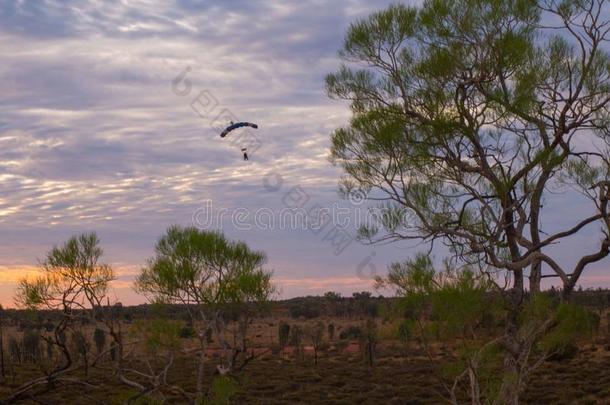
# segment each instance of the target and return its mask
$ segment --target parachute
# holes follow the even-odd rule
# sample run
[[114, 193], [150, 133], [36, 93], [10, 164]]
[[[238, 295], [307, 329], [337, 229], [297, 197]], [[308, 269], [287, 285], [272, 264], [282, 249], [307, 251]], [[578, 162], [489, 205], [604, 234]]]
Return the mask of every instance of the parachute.
[[219, 136], [223, 138], [225, 137], [232, 131], [239, 128], [244, 127], [250, 127], [256, 129], [258, 129], [258, 125], [253, 123], [245, 122], [241, 122], [237, 123], [233, 123], [224, 130], [222, 132]]

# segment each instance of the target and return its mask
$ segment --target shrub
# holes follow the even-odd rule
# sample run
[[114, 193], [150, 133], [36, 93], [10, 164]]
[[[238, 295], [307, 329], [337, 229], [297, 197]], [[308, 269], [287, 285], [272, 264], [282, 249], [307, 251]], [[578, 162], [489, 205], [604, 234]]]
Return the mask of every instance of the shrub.
[[215, 405], [223, 405], [231, 403], [231, 399], [237, 394], [239, 390], [239, 386], [237, 382], [231, 378], [226, 376], [220, 376], [213, 379], [210, 389], [209, 400], [205, 401], [204, 404]]
[[96, 348], [98, 354], [99, 354], [104, 350], [106, 342], [106, 336], [105, 332], [101, 329], [97, 327], [94, 331], [93, 338]]
[[575, 358], [579, 351], [579, 349], [577, 345], [573, 343], [562, 345], [557, 347], [548, 358], [549, 361], [555, 361], [559, 362]]
[[280, 348], [284, 348], [288, 342], [290, 335], [290, 326], [287, 322], [281, 321], [279, 324], [278, 328], [279, 344]]
[[209, 344], [213, 342], [213, 333], [212, 329], [208, 328], [209, 329], [206, 329], [205, 335], [206, 343]]
[[306, 319], [311, 319], [316, 318], [320, 316], [320, 312], [318, 308], [315, 308], [311, 306], [303, 305], [292, 305], [289, 309], [290, 316], [293, 318], [300, 318], [302, 317]]
[[333, 323], [329, 323], [327, 327], [327, 332], [330, 340], [332, 341], [334, 338], [335, 331], [335, 327]]
[[85, 361], [87, 360], [87, 354], [90, 348], [90, 345], [83, 333], [80, 331], [76, 331], [72, 333], [71, 340], [72, 349], [77, 353], [80, 358]]
[[13, 362], [20, 363], [22, 362], [21, 349], [21, 345], [19, 341], [13, 336], [9, 336], [8, 343], [8, 349], [10, 357]]
[[398, 329], [398, 336], [401, 341], [405, 344], [407, 344], [411, 337], [413, 333], [412, 332], [412, 324], [413, 323], [408, 320], [404, 320], [399, 324]]
[[179, 337], [183, 339], [190, 339], [195, 337], [196, 333], [193, 327], [189, 325], [184, 325], [186, 326], [181, 327], [179, 331]]
[[21, 345], [23, 353], [23, 361], [39, 362], [41, 355], [40, 345], [41, 341], [40, 336], [38, 332], [32, 329], [26, 329], [23, 336]]
[[360, 339], [360, 338], [363, 334], [361, 328], [357, 326], [350, 326], [346, 329], [340, 332], [339, 337], [341, 340], [352, 339]]

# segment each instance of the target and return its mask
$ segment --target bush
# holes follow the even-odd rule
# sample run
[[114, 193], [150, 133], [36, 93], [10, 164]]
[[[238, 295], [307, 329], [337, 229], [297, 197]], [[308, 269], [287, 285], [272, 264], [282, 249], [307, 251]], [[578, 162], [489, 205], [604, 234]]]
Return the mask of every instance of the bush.
[[334, 340], [335, 331], [335, 327], [333, 323], [329, 323], [327, 327], [327, 331], [329, 338], [330, 341]]
[[397, 333], [398, 333], [399, 340], [405, 344], [409, 341], [413, 334], [412, 329], [412, 322], [408, 320], [404, 320], [399, 324]]
[[179, 331], [179, 337], [183, 339], [190, 339], [195, 337], [196, 333], [193, 327], [188, 325], [184, 325]]
[[363, 334], [361, 328], [357, 326], [350, 326], [346, 329], [340, 332], [339, 337], [341, 340], [352, 339], [360, 339], [360, 338]]
[[278, 327], [279, 344], [280, 348], [284, 348], [288, 342], [290, 334], [290, 326], [287, 322], [281, 321]]
[[41, 355], [40, 345], [41, 341], [40, 336], [38, 332], [32, 329], [26, 329], [23, 336], [21, 345], [23, 353], [23, 361], [39, 362]]
[[205, 335], [206, 343], [209, 344], [213, 342], [213, 333], [212, 329], [208, 328], [209, 329], [206, 329]]
[[19, 341], [13, 336], [9, 336], [8, 343], [8, 349], [10, 357], [12, 361], [17, 363], [21, 363], [22, 359], [21, 352], [21, 345]]
[[223, 405], [231, 403], [231, 399], [239, 392], [239, 386], [237, 382], [231, 378], [226, 376], [220, 376], [213, 379], [210, 391], [209, 399], [203, 403], [213, 405]]
[[96, 328], [94, 331], [93, 338], [96, 348], [98, 354], [99, 354], [104, 350], [106, 342], [106, 337], [105, 333], [102, 329]]
[[71, 338], [71, 344], [73, 349], [78, 355], [82, 360], [87, 361], [87, 354], [90, 348], [90, 345], [83, 333], [80, 331], [73, 331]]
[[311, 306], [305, 305], [292, 305], [289, 309], [290, 316], [293, 318], [300, 318], [302, 317], [306, 319], [311, 319], [316, 318], [320, 316], [320, 312], [318, 308], [315, 308]]
[[573, 343], [569, 343], [558, 347], [553, 350], [551, 355], [548, 358], [549, 361], [557, 361], [559, 362], [575, 358], [579, 351], [579, 349], [577, 345]]

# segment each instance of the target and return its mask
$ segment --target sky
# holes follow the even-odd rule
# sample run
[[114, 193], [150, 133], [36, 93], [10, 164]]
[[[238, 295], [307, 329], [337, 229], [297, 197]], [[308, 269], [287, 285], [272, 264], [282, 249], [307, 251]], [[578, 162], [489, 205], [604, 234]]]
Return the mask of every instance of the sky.
[[[11, 306], [16, 283], [21, 277], [35, 274], [47, 250], [78, 233], [97, 231], [105, 251], [104, 260], [115, 268], [119, 276], [112, 293], [125, 304], [140, 304], [144, 299], [133, 292], [130, 282], [153, 253], [154, 243], [170, 225], [175, 224], [217, 229], [266, 253], [282, 298], [335, 290], [344, 294], [371, 289], [373, 275], [382, 274], [389, 263], [408, 257], [423, 247], [405, 243], [370, 247], [353, 240], [353, 227], [339, 228], [332, 224], [315, 231], [292, 225], [293, 207], [311, 212], [319, 207], [349, 211], [351, 218], [365, 212], [365, 204], [359, 199], [343, 200], [336, 191], [341, 172], [328, 161], [330, 132], [349, 121], [347, 104], [327, 99], [323, 77], [339, 67], [337, 52], [350, 23], [392, 3], [388, 1], [355, 0], [171, 1], [22, 1], [0, 0], [0, 78], [3, 92], [0, 98], [0, 304]], [[222, 139], [217, 134], [230, 120], [256, 122], [260, 127]], [[606, 263], [595, 266], [582, 280], [583, 286], [610, 285]], [[575, 239], [572, 246], [577, 253], [596, 241], [597, 235], [587, 234]], [[561, 221], [563, 210], [573, 209], [568, 198], [548, 218]], [[250, 161], [242, 161], [240, 147], [248, 146]], [[568, 261], [574, 252], [560, 251]]]

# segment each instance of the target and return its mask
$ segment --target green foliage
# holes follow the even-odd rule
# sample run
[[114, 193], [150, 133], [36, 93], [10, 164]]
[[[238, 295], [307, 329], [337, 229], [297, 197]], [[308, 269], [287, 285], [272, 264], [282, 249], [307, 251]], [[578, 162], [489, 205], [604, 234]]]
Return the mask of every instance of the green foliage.
[[163, 319], [152, 319], [154, 320], [138, 321], [134, 324], [133, 330], [136, 335], [143, 340], [141, 346], [148, 354], [156, 354], [165, 351], [176, 351], [181, 348], [180, 337], [180, 333], [184, 325], [182, 322]]
[[36, 309], [43, 307], [49, 309], [55, 309], [63, 305], [70, 307], [82, 302], [90, 307], [99, 306], [102, 302], [95, 300], [105, 296], [109, 283], [116, 277], [110, 265], [98, 264], [103, 252], [99, 244], [99, 240], [95, 232], [72, 237], [62, 247], [55, 247], [49, 252], [42, 264], [43, 275], [33, 279], [22, 279], [19, 284], [15, 300], [17, 304], [27, 308]]
[[[331, 134], [331, 161], [342, 168], [341, 193], [357, 188], [367, 191], [372, 200], [380, 201], [378, 221], [359, 230], [360, 237], [374, 241], [413, 240], [446, 242], [457, 259], [467, 263], [479, 263], [519, 275], [513, 280], [520, 284], [520, 275], [534, 251], [528, 251], [525, 258], [515, 253], [534, 237], [527, 233], [538, 230], [541, 203], [557, 186], [572, 185], [598, 207], [605, 198], [609, 176], [610, 112], [606, 95], [610, 87], [610, 55], [602, 49], [603, 35], [583, 40], [584, 32], [603, 32], [609, 10], [607, 2], [546, 2], [544, 7], [536, 0], [437, 0], [424, 2], [421, 7], [394, 5], [351, 24], [339, 53], [344, 64], [326, 78], [328, 96], [349, 101], [353, 114], [349, 124]], [[554, 31], [541, 25], [543, 9], [546, 18], [560, 24]], [[597, 140], [588, 130], [599, 132]], [[564, 281], [572, 288], [576, 280]], [[564, 242], [560, 236], [551, 241]]]
[[136, 289], [160, 302], [196, 303], [205, 305], [210, 309], [222, 305], [266, 301], [274, 292], [270, 272], [265, 271], [262, 267], [266, 260], [264, 253], [250, 250], [245, 243], [228, 241], [221, 233], [201, 230], [193, 227], [184, 228], [173, 225], [158, 242], [155, 248], [156, 256], [150, 260], [136, 280]]
[[[473, 337], [474, 331], [494, 310], [499, 311], [499, 302], [493, 299], [492, 286], [488, 281], [467, 268], [458, 270], [447, 264], [444, 272], [436, 273], [430, 257], [422, 254], [417, 254], [414, 259], [390, 265], [388, 277], [377, 277], [377, 286], [394, 288], [398, 295], [402, 297], [401, 307], [402, 311], [408, 318], [410, 327], [413, 328], [415, 320], [422, 322], [427, 319], [435, 321], [426, 323], [427, 332], [434, 336], [442, 336], [447, 339], [458, 337]], [[406, 322], [404, 328], [408, 327]]]
[[416, 334], [415, 332], [416, 328], [413, 320], [404, 319], [406, 320], [401, 321], [397, 329], [397, 334], [399, 339], [405, 344], [409, 342]]
[[398, 326], [397, 335], [405, 344], [412, 339], [416, 339], [424, 346], [425, 350], [431, 350], [431, 342], [440, 341], [450, 346], [450, 350], [456, 355], [452, 360], [446, 361], [441, 365], [441, 376], [452, 384], [457, 379], [461, 379], [465, 370], [471, 369], [475, 370], [480, 388], [488, 398], [493, 398], [502, 380], [501, 366], [503, 353], [496, 341], [481, 333], [481, 327], [486, 326], [485, 333], [494, 335], [493, 322], [488, 319], [506, 315], [499, 292], [487, 278], [468, 267], [458, 269], [446, 262], [444, 271], [435, 271], [432, 260], [428, 255], [418, 254], [413, 258], [401, 263], [391, 264], [387, 277], [379, 277], [377, 281], [378, 285], [395, 289], [401, 299], [397, 309], [405, 317]]
[[214, 378], [210, 390], [209, 397], [201, 401], [202, 405], [228, 405], [231, 403], [231, 399], [239, 392], [239, 384], [232, 378], [225, 376], [219, 376]]
[[330, 291], [328, 291], [324, 293], [324, 298], [331, 301], [336, 301], [341, 299], [341, 293]]
[[579, 349], [576, 345], [578, 339], [588, 336], [591, 337], [594, 330], [595, 320], [594, 314], [582, 307], [568, 303], [563, 303], [553, 310], [554, 314], [554, 325], [550, 332], [543, 337], [538, 344], [538, 349], [557, 357], [573, 357]]

